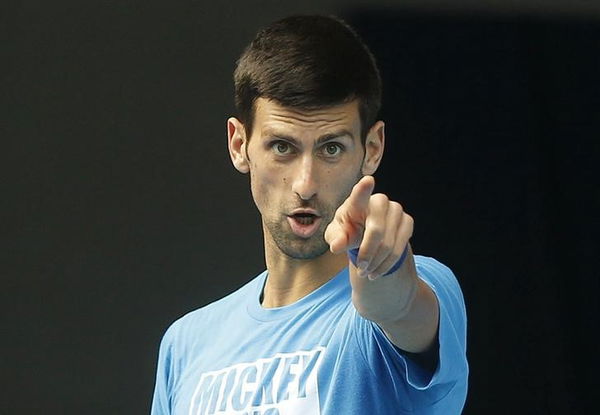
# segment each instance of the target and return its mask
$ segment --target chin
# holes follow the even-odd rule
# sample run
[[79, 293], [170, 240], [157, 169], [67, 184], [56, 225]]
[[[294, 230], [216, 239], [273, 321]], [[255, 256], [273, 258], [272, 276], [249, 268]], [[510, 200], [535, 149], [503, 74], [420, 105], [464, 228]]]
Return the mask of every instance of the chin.
[[294, 259], [307, 260], [317, 258], [325, 254], [329, 249], [329, 247], [322, 237], [320, 241], [316, 241], [304, 240], [299, 243], [295, 242], [289, 243], [277, 244], [280, 250], [287, 256]]

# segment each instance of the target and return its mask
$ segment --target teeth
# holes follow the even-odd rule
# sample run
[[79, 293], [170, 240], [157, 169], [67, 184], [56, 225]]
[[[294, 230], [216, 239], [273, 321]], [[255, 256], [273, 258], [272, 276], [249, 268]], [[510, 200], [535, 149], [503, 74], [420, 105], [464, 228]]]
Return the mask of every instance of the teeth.
[[314, 219], [314, 217], [312, 216], [295, 216], [296, 220], [301, 224], [304, 225], [308, 225], [313, 223]]

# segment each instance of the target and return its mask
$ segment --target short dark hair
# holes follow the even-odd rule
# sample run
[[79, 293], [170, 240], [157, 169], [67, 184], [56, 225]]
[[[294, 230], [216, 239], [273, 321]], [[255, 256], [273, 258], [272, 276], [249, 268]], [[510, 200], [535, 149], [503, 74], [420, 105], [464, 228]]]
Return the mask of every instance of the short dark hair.
[[375, 122], [381, 105], [381, 78], [373, 55], [355, 31], [344, 21], [334, 16], [300, 15], [282, 19], [259, 31], [238, 60], [234, 74], [236, 115], [244, 125], [249, 137], [252, 130], [255, 111], [255, 100], [260, 97], [272, 100], [283, 106], [305, 110], [318, 109], [345, 103], [358, 98], [361, 124], [361, 140], [365, 137], [368, 130]]

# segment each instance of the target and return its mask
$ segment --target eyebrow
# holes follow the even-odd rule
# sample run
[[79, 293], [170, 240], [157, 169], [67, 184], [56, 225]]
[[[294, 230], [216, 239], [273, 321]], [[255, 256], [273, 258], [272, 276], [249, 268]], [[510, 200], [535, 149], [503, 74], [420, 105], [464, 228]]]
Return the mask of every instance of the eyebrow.
[[[325, 134], [319, 137], [316, 142], [318, 145], [326, 142], [331, 140], [343, 137], [349, 137], [354, 142], [354, 136], [349, 130], [344, 129], [331, 133]], [[295, 138], [284, 134], [280, 134], [270, 129], [263, 130], [263, 137], [268, 137], [277, 138], [291, 142], [293, 144], [298, 145], [300, 141]]]

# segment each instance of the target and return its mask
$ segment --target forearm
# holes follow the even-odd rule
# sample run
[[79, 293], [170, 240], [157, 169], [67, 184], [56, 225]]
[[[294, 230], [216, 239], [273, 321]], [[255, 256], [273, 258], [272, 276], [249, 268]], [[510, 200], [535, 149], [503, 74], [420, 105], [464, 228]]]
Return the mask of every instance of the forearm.
[[372, 281], [358, 276], [358, 269], [350, 265], [351, 282], [353, 289], [352, 299], [356, 309], [363, 317], [375, 322], [383, 329], [387, 336], [397, 347], [408, 352], [420, 353], [429, 349], [437, 337], [439, 317], [439, 309], [437, 299], [434, 293], [426, 283], [418, 277], [412, 253], [409, 246], [409, 253], [403, 265], [393, 274], [378, 278]]

